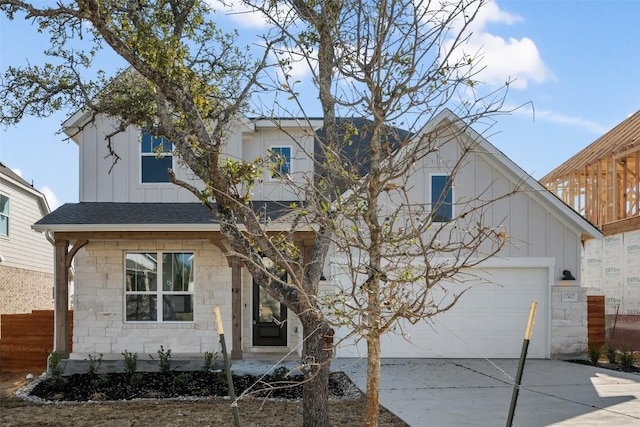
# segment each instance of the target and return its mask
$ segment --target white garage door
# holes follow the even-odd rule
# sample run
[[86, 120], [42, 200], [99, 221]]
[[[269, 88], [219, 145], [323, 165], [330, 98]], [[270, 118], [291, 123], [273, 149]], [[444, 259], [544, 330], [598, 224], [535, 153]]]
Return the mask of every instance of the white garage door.
[[[475, 286], [468, 290], [450, 311], [437, 315], [431, 320], [414, 325], [402, 325], [403, 335], [391, 334], [384, 337], [382, 343], [382, 357], [426, 357], [479, 358], [483, 357], [498, 358], [511, 358], [520, 356], [525, 329], [532, 301], [536, 301], [538, 305], [533, 332], [528, 351], [528, 357], [539, 358], [549, 358], [547, 342], [549, 338], [548, 307], [548, 268], [530, 267], [528, 268], [488, 268], [478, 273], [491, 282]], [[351, 342], [344, 342], [337, 351], [338, 357], [363, 357], [366, 353], [366, 347], [363, 342], [356, 345]]]

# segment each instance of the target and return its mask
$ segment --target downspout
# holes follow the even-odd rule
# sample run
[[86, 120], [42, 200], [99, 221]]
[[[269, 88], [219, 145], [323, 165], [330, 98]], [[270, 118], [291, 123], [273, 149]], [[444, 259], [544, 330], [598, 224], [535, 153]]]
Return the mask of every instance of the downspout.
[[[55, 303], [55, 276], [56, 278], [55, 270], [56, 266], [55, 259], [55, 241], [51, 234], [51, 230], [45, 230], [44, 233], [46, 240], [53, 246], [54, 250], [54, 286], [52, 289], [52, 298], [54, 301], [54, 305]], [[48, 368], [49, 364], [47, 361], [47, 366]]]

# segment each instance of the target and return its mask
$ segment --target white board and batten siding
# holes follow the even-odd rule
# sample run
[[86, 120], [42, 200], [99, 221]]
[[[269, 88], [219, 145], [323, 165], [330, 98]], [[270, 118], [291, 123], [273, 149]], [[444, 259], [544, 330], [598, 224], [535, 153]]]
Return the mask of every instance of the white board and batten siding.
[[0, 254], [5, 258], [1, 266], [11, 267], [47, 273], [53, 273], [53, 247], [43, 233], [32, 230], [31, 225], [47, 214], [41, 204], [41, 195], [34, 190], [24, 188], [13, 180], [9, 180], [0, 175], [0, 194], [7, 196], [9, 200], [9, 231], [8, 236], [0, 236]]
[[[502, 198], [521, 183], [522, 177], [505, 168], [491, 155], [476, 151], [470, 155], [454, 180], [454, 203], [463, 204], [481, 195], [484, 200], [497, 200], [486, 209], [484, 223], [495, 227], [502, 226], [509, 238], [498, 256], [506, 258], [535, 257], [547, 257], [555, 259], [554, 276], [560, 278], [562, 270], [569, 270], [579, 279], [581, 260], [581, 231], [557, 211], [550, 209], [539, 190], [531, 188], [525, 184], [516, 194]], [[442, 165], [452, 163], [446, 159], [458, 157], [458, 150], [453, 142], [448, 147], [442, 148], [439, 153], [444, 159], [435, 163], [423, 160], [421, 164], [417, 164], [407, 186], [413, 190], [413, 200], [430, 201], [429, 186], [430, 175], [434, 173], [449, 173]], [[469, 223], [473, 224], [475, 220], [467, 216]]]
[[[79, 136], [78, 140], [80, 157], [79, 173], [80, 177], [80, 202], [117, 202], [121, 203], [150, 202], [170, 202], [177, 203], [198, 201], [190, 192], [170, 183], [141, 183], [140, 129], [131, 126], [125, 131], [115, 135], [111, 138], [113, 150], [120, 157], [114, 165], [114, 157], [110, 154], [105, 136], [115, 129], [115, 121], [107, 118], [98, 118], [94, 124], [88, 125]], [[305, 175], [313, 169], [313, 160], [304, 152], [313, 153], [313, 139], [305, 130], [295, 129], [289, 131], [298, 141], [292, 141], [292, 136], [274, 127], [257, 128], [248, 133], [245, 125], [239, 123], [231, 132], [224, 151], [230, 158], [252, 161], [258, 157], [267, 158], [270, 146], [290, 146], [292, 150], [292, 178], [298, 182], [304, 182]], [[301, 196], [291, 191], [292, 187], [279, 180], [270, 177], [269, 172], [265, 167], [263, 180], [253, 188], [254, 200], [299, 200]], [[177, 178], [185, 181], [197, 188], [202, 188], [202, 183], [187, 166], [178, 162], [174, 156], [173, 168]]]
[[[79, 198], [80, 202], [116, 202], [120, 203], [151, 202], [197, 202], [196, 198], [186, 190], [170, 183], [141, 183], [141, 159], [140, 130], [132, 126], [125, 131], [112, 137], [113, 150], [120, 158], [114, 165], [114, 158], [110, 154], [105, 136], [114, 130], [115, 123], [112, 119], [98, 118], [95, 124], [89, 125], [83, 131], [78, 142], [80, 163], [79, 168], [79, 179], [80, 187]], [[197, 187], [202, 187], [198, 180], [193, 179], [193, 173], [185, 167], [180, 165], [174, 160], [174, 166], [177, 178], [184, 180]]]

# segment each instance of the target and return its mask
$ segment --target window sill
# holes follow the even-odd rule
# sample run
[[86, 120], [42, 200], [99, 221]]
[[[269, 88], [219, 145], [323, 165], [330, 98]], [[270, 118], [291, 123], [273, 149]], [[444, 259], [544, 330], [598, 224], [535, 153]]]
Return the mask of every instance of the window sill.
[[123, 325], [123, 329], [196, 329], [198, 325], [194, 322], [124, 322]]

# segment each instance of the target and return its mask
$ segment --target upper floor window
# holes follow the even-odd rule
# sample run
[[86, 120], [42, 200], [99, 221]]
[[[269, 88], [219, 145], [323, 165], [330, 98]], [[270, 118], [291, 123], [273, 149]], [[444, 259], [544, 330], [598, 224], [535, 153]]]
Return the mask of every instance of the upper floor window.
[[432, 222], [445, 222], [450, 221], [453, 217], [453, 188], [450, 176], [446, 175], [431, 175], [430, 192], [431, 196], [432, 218]]
[[172, 322], [179, 321], [194, 321], [194, 254], [189, 252], [145, 252], [143, 253], [126, 253], [125, 258], [126, 266], [125, 289], [125, 297], [126, 321]]
[[9, 197], [0, 194], [0, 235], [4, 236], [8, 236], [9, 232]]
[[142, 183], [164, 183], [170, 181], [167, 170], [173, 168], [172, 143], [164, 137], [157, 137], [153, 136], [147, 132], [143, 130], [141, 145], [141, 179]]
[[292, 170], [291, 157], [291, 150], [292, 150], [290, 146], [274, 146], [270, 148], [272, 165], [271, 172], [271, 178], [277, 178], [282, 177], [290, 174]]

